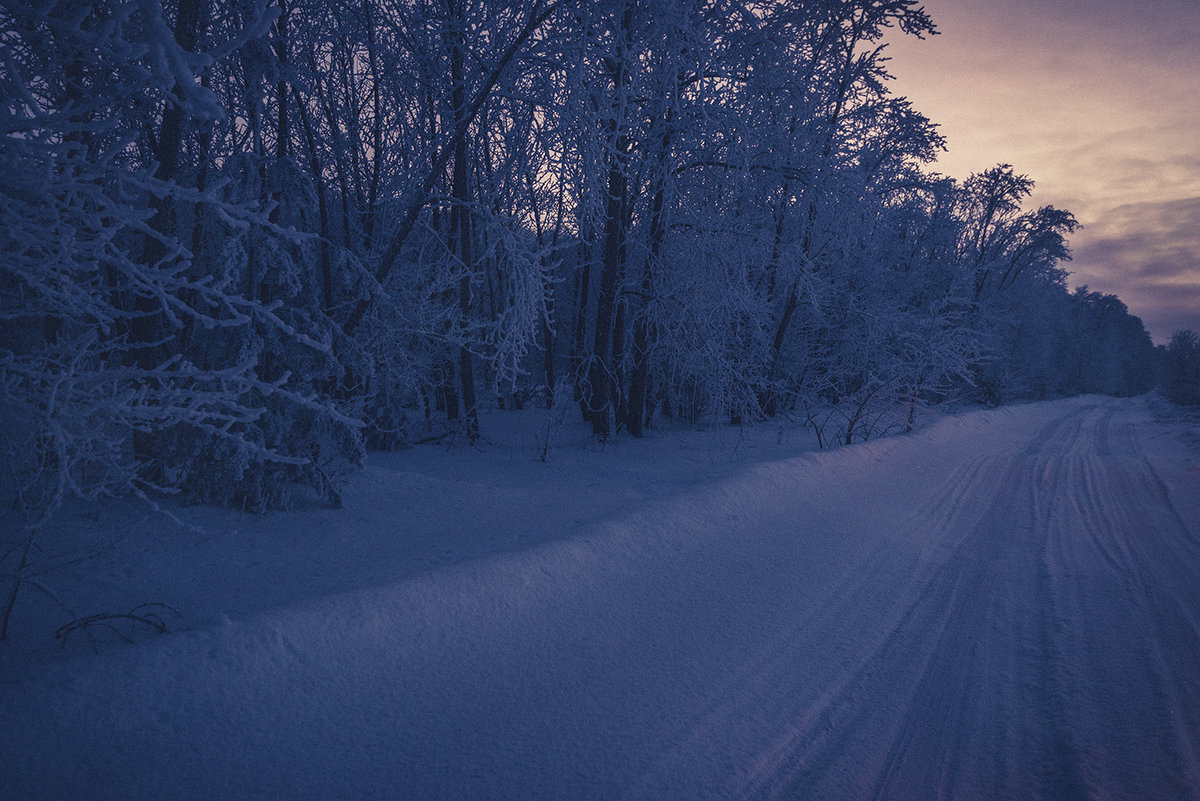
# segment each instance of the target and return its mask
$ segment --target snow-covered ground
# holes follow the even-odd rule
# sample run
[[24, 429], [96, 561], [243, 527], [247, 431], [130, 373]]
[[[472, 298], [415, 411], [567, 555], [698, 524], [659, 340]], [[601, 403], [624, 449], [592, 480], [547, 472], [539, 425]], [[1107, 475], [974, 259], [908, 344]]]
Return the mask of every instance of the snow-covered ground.
[[131, 506], [76, 511], [45, 542], [47, 550], [75, 554], [112, 541], [105, 552], [45, 579], [73, 613], [122, 612], [148, 600], [172, 605], [171, 634], [136, 634], [134, 646], [101, 635], [99, 656], [82, 632], [58, 649], [48, 634], [68, 615], [36, 591], [21, 596], [9, 643], [0, 644], [0, 799], [310, 799], [1200, 798], [1200, 427], [1193, 418], [1153, 411], [1149, 401], [1088, 397], [946, 417], [913, 434], [815, 454], [803, 432], [777, 428], [666, 433], [596, 448], [572, 424], [555, 428], [548, 462], [538, 458], [543, 416], [497, 412], [484, 419], [491, 443], [376, 456], [351, 480], [343, 510], [305, 509], [259, 518], [205, 509], [176, 510], [191, 529]]

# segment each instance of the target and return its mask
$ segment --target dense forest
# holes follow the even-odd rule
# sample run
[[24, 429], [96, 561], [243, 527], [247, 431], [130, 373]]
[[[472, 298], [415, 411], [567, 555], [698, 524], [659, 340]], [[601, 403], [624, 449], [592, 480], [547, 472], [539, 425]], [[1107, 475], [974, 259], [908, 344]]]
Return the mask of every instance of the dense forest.
[[0, 240], [0, 395], [3, 501], [29, 533], [66, 497], [171, 493], [252, 510], [280, 506], [297, 483], [338, 504], [337, 483], [369, 448], [395, 448], [449, 432], [476, 440], [480, 409], [540, 404], [582, 414], [596, 437], [641, 436], [661, 418], [748, 423], [774, 417], [811, 430], [823, 447], [910, 427], [916, 410], [955, 399], [989, 404], [1083, 393], [1140, 394], [1154, 386], [1155, 351], [1142, 325], [1115, 296], [1067, 287], [1064, 265], [1076, 219], [1062, 208], [1027, 208], [1034, 181], [1007, 164], [956, 182], [929, 167], [944, 144], [934, 122], [890, 91], [885, 36], [931, 36], [935, 24], [915, 0], [272, 0], [48, 0], [4, 5], [0, 13]]

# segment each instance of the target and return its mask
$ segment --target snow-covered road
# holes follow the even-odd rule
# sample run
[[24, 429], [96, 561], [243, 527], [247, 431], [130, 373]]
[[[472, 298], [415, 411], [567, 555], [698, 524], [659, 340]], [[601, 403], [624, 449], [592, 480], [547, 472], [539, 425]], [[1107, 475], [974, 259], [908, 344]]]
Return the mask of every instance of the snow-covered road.
[[1092, 397], [963, 415], [909, 436], [757, 466], [683, 493], [648, 500], [566, 539], [435, 570], [396, 583], [316, 599], [50, 667], [42, 675], [0, 687], [0, 798], [132, 798], [667, 799], [1200, 798], [1200, 455], [1149, 412], [1145, 401]]

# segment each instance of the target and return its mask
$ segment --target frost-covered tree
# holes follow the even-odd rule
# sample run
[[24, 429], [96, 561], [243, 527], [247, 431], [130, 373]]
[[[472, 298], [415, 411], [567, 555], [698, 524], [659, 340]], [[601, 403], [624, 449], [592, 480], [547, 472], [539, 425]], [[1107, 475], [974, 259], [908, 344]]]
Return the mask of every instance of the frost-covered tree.
[[1165, 349], [1162, 370], [1161, 387], [1164, 395], [1174, 403], [1182, 405], [1200, 405], [1200, 335], [1193, 331], [1185, 329], [1175, 332]]
[[1121, 397], [1141, 395], [1154, 387], [1153, 358], [1153, 345], [1140, 320], [1129, 313], [1126, 306], [1115, 296], [1091, 291], [1084, 285], [1071, 294], [1067, 313], [1056, 318], [1067, 330], [1059, 340], [1067, 344], [1062, 348], [1065, 363], [1060, 372], [1062, 383], [1060, 389], [1065, 394], [1098, 393]]
[[0, 91], [4, 138], [0, 147], [0, 235], [6, 256], [0, 264], [0, 451], [3, 462], [4, 569], [11, 591], [0, 630], [1, 638], [18, 589], [36, 561], [35, 537], [62, 502], [69, 497], [179, 492], [257, 507], [282, 502], [285, 483], [308, 482], [334, 497], [329, 458], [356, 459], [356, 424], [325, 398], [311, 380], [332, 357], [328, 333], [292, 304], [245, 282], [240, 266], [258, 257], [273, 281], [288, 281], [275, 270], [280, 256], [297, 257], [306, 242], [273, 220], [260, 194], [240, 195], [233, 180], [210, 171], [209, 131], [229, 118], [202, 76], [266, 29], [271, 15], [261, 6], [225, 39], [206, 38], [212, 10], [202, 0], [184, 0], [169, 10], [156, 2], [19, 4], [0, 11]]
[[973, 393], [978, 400], [995, 403], [1042, 393], [1053, 380], [1045, 371], [1056, 371], [1054, 322], [1066, 311], [1066, 271], [1059, 265], [1070, 258], [1067, 237], [1079, 227], [1071, 213], [1047, 206], [1028, 213], [1022, 207], [1035, 185], [1029, 177], [1017, 173], [1011, 165], [1003, 164], [970, 177], [961, 187], [958, 214], [962, 226], [959, 240], [958, 257], [971, 297], [970, 325], [978, 332], [983, 348], [975, 369]]

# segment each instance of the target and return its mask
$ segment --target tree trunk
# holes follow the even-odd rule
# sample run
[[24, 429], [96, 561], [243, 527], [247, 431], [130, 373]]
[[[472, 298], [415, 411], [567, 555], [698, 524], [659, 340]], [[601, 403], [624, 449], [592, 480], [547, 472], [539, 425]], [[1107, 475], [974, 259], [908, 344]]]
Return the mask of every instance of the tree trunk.
[[[612, 359], [612, 379], [610, 387], [612, 408], [614, 417], [615, 429], [617, 433], [626, 428], [628, 412], [627, 397], [624, 384], [625, 374], [625, 336], [628, 301], [618, 295], [616, 302], [615, 318], [613, 330]], [[622, 283], [619, 277], [618, 286]]]
[[[154, 370], [165, 358], [164, 342], [166, 323], [158, 299], [137, 291], [133, 298], [133, 311], [129, 332], [129, 340], [135, 365], [144, 370]], [[185, 112], [182, 102], [166, 103], [154, 153], [156, 163], [155, 180], [166, 182], [173, 181], [177, 172], [182, 149]], [[149, 273], [153, 274], [167, 254], [165, 239], [175, 232], [173, 201], [168, 195], [154, 199], [154, 213], [149, 222], [150, 233], [144, 239], [141, 262]], [[195, 51], [201, 20], [202, 0], [180, 0], [174, 31], [175, 40], [184, 51]], [[143, 464], [151, 462], [160, 454], [149, 432], [134, 430], [133, 445], [135, 457]], [[175, 87], [175, 95], [181, 100], [182, 89]]]
[[622, 248], [622, 208], [626, 193], [623, 157], [627, 145], [625, 135], [619, 135], [608, 174], [605, 230], [599, 290], [597, 296], [597, 306], [593, 352], [586, 387], [587, 410], [594, 435], [601, 440], [607, 439], [611, 430], [611, 405], [612, 333], [620, 255]]
[[[462, 317], [462, 329], [459, 334], [465, 339], [468, 333], [466, 329], [471, 310], [471, 273], [474, 261], [469, 206], [471, 199], [469, 195], [467, 137], [461, 134], [455, 143], [452, 188], [451, 226], [456, 250], [463, 272], [458, 289], [459, 310]], [[459, 368], [466, 434], [473, 444], [480, 434], [474, 382], [473, 358], [464, 340], [459, 347]], [[461, 29], [456, 29], [449, 36], [453, 112], [456, 120], [456, 131], [461, 128], [466, 111], [465, 105], [463, 35]], [[461, 13], [457, 2], [448, 2], [451, 16], [457, 20]]]
[[318, 203], [320, 247], [320, 270], [323, 311], [327, 317], [332, 317], [334, 302], [332, 269], [330, 247], [330, 218], [328, 206], [328, 191], [317, 149], [315, 135], [304, 103], [298, 97], [296, 105], [300, 117], [309, 153], [310, 168], [315, 184]]
[[575, 385], [575, 400], [578, 404], [584, 421], [590, 421], [588, 409], [589, 395], [585, 390], [585, 378], [583, 371], [585, 352], [587, 317], [590, 303], [589, 299], [591, 278], [591, 265], [594, 248], [593, 234], [589, 233], [580, 237], [585, 244], [581, 246], [582, 264], [577, 275], [578, 288], [576, 293], [577, 301], [572, 352], [572, 369]]
[[609, 166], [606, 185], [605, 225], [600, 283], [598, 291], [594, 346], [587, 382], [587, 409], [594, 435], [601, 440], [607, 439], [611, 431], [613, 358], [612, 350], [616, 295], [624, 245], [628, 189], [626, 170], [630, 142], [623, 126], [623, 100], [627, 90], [628, 66], [625, 61], [631, 49], [632, 21], [634, 3], [626, 1], [617, 33], [620, 49], [608, 66], [614, 92], [609, 127], [613, 140], [608, 156]]
[[633, 356], [628, 402], [627, 427], [630, 434], [635, 437], [643, 437], [649, 408], [647, 400], [649, 380], [650, 321], [648, 308], [654, 293], [654, 268], [660, 253], [665, 233], [664, 216], [665, 174], [668, 147], [670, 147], [672, 115], [669, 108], [665, 118], [666, 125], [659, 148], [659, 169], [654, 181], [649, 224], [649, 250], [644, 264], [639, 290], [641, 306], [634, 328]]

